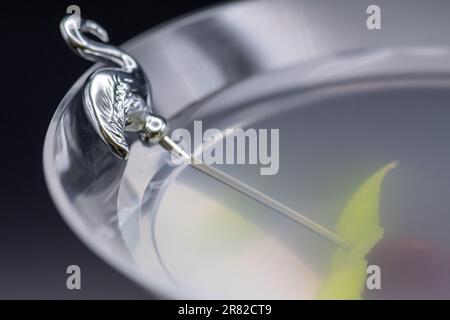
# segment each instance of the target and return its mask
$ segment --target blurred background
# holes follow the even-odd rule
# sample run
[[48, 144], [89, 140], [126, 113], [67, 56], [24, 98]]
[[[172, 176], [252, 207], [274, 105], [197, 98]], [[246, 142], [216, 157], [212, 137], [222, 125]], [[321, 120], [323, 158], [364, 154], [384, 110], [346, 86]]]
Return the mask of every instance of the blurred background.
[[[137, 299], [156, 298], [114, 270], [88, 249], [73, 233], [64, 222], [51, 201], [44, 179], [42, 167], [42, 148], [47, 127], [58, 104], [75, 81], [90, 67], [91, 63], [75, 56], [66, 46], [59, 33], [59, 21], [64, 16], [69, 5], [79, 5], [83, 16], [97, 20], [108, 30], [113, 44], [120, 44], [146, 30], [166, 21], [206, 6], [216, 5], [219, 1], [196, 0], [134, 1], [119, 2], [105, 1], [40, 1], [19, 1], [2, 3], [0, 11], [0, 21], [2, 72], [1, 80], [2, 146], [1, 171], [2, 183], [0, 189], [2, 204], [0, 212], [0, 299]], [[66, 267], [73, 264], [79, 265], [82, 273], [82, 290], [67, 290], [66, 285]]]

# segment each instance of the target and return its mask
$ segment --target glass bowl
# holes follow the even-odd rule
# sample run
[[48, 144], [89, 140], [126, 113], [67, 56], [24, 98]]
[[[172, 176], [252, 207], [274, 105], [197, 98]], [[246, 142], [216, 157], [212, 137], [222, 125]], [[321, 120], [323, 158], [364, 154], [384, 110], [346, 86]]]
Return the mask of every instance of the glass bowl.
[[[372, 172], [388, 162], [399, 161], [398, 169], [386, 180], [381, 202], [381, 222], [388, 238], [421, 238], [445, 250], [449, 245], [448, 230], [450, 215], [446, 212], [450, 177], [446, 169], [450, 154], [446, 147], [449, 137], [450, 51], [445, 33], [417, 22], [396, 3], [382, 3], [382, 8], [392, 13], [383, 19], [384, 29], [370, 32], [365, 26], [365, 4], [360, 1], [347, 1], [345, 5], [327, 1], [250, 1], [217, 7], [176, 20], [142, 34], [124, 46], [141, 64], [151, 81], [154, 95], [154, 112], [167, 118], [172, 128], [182, 127], [192, 130], [192, 120], [202, 120], [204, 128], [280, 128], [280, 171], [274, 176], [259, 176], [258, 166], [217, 166], [223, 170], [302, 212], [331, 229], [351, 192]], [[134, 138], [129, 160], [124, 162], [116, 158], [96, 135], [84, 115], [79, 91], [96, 65], [78, 80], [61, 102], [49, 126], [44, 147], [44, 169], [51, 196], [67, 223], [88, 246], [113, 266], [150, 291], [170, 298], [314, 298], [320, 283], [327, 271], [334, 248], [315, 235], [187, 167], [173, 167], [168, 164], [169, 155], [158, 147], [147, 148]], [[413, 3], [414, 11], [434, 20], [434, 25], [449, 27], [450, 22], [441, 13], [444, 1], [432, 8], [418, 1]]]

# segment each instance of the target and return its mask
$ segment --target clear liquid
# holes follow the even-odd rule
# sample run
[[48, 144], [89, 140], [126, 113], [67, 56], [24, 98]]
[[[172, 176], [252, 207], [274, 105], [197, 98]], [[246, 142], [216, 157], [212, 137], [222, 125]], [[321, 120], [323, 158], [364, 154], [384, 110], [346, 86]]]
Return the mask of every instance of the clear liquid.
[[[381, 224], [385, 231], [385, 238], [422, 240], [444, 250], [450, 250], [448, 229], [450, 225], [450, 174], [448, 167], [450, 160], [450, 107], [450, 90], [424, 88], [413, 90], [395, 89], [352, 92], [333, 92], [332, 96], [305, 101], [294, 95], [260, 103], [252, 123], [244, 123], [246, 128], [280, 128], [280, 170], [276, 176], [260, 176], [258, 166], [245, 165], [217, 166], [222, 170], [236, 177], [285, 204], [304, 213], [317, 222], [333, 230], [343, 207], [354, 190], [377, 169], [394, 160], [399, 161], [399, 166], [386, 180], [382, 190], [381, 207]], [[161, 148], [149, 149], [135, 143], [119, 197], [119, 222], [124, 240], [132, 256], [144, 274], [151, 278], [163, 278], [190, 296], [212, 298], [268, 298], [304, 299], [314, 298], [329, 265], [335, 247], [304, 228], [189, 167], [182, 170], [168, 181], [168, 169], [161, 173], [168, 157]], [[237, 119], [249, 119], [253, 109], [243, 108], [243, 112], [228, 119], [210, 118], [204, 121], [209, 127], [232, 127]], [[160, 178], [154, 178], [159, 169]]]

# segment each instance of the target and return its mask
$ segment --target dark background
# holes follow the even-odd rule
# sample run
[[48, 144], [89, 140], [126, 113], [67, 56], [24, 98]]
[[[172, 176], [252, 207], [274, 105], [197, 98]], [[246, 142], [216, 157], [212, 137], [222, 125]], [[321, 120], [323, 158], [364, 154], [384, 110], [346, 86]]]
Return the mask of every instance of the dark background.
[[[75, 56], [66, 46], [59, 33], [59, 23], [69, 5], [74, 4], [80, 6], [82, 16], [99, 21], [109, 32], [111, 43], [120, 44], [134, 36], [154, 26], [183, 14], [219, 2], [202, 0], [176, 1], [90, 1], [47, 1], [0, 3], [0, 33], [1, 37], [0, 52], [2, 64], [0, 111], [1, 115], [2, 154], [0, 171], [2, 179], [0, 190], [2, 204], [0, 211], [0, 299], [85, 299], [131, 298], [138, 299], [154, 297], [104, 263], [83, 244], [78, 239], [63, 221], [50, 199], [44, 179], [42, 167], [42, 148], [47, 127], [53, 114], [61, 99], [76, 80], [91, 64]], [[70, 291], [66, 287], [66, 267], [72, 264], [80, 265], [82, 272], [82, 289]]]

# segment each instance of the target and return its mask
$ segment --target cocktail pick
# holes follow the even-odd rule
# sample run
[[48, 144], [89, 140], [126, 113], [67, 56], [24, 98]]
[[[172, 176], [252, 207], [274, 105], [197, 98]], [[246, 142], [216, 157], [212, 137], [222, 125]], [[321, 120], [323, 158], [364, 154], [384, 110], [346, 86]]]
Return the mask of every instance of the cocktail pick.
[[[110, 147], [112, 152], [121, 159], [127, 159], [129, 148], [124, 132], [134, 132], [138, 133], [142, 142], [150, 145], [158, 144], [168, 151], [183, 159], [194, 168], [235, 190], [260, 203], [282, 214], [342, 248], [346, 249], [350, 248], [350, 244], [333, 232], [308, 218], [304, 215], [272, 198], [239, 180], [211, 166], [202, 163], [186, 152], [174, 141], [167, 135], [168, 129], [166, 120], [150, 112], [151, 106], [151, 92], [149, 83], [143, 71], [135, 59], [117, 47], [109, 45], [107, 32], [96, 22], [84, 19], [77, 15], [65, 16], [61, 23], [61, 32], [68, 46], [76, 53], [87, 60], [105, 63], [110, 66], [98, 69], [89, 77], [84, 87], [83, 96], [83, 105], [88, 119], [99, 136]], [[90, 34], [102, 42], [90, 38], [85, 35]]]

